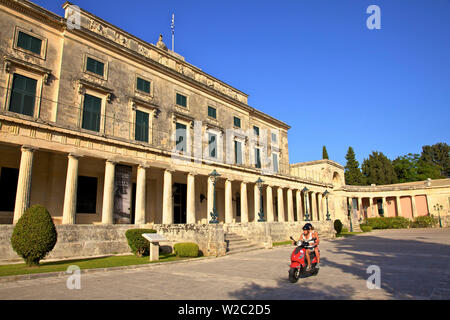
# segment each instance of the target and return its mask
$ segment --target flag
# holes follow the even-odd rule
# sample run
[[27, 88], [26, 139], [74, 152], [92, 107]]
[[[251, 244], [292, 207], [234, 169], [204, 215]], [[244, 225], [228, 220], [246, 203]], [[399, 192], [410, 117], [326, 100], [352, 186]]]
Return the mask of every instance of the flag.
[[175, 29], [174, 22], [174, 14], [172, 14], [172, 19], [171, 26], [172, 34], [174, 34], [174, 27]]

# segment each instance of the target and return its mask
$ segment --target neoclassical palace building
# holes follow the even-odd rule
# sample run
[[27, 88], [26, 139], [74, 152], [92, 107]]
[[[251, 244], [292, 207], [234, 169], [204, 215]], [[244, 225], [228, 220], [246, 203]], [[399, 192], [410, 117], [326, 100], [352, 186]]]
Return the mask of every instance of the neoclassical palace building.
[[[250, 241], [265, 243], [288, 238], [306, 220], [311, 220], [322, 232], [332, 234], [332, 221], [339, 218], [346, 224], [350, 216], [354, 220], [378, 215], [412, 217], [439, 213], [432, 208], [437, 204], [443, 205], [440, 216], [446, 217], [449, 211], [450, 179], [384, 186], [358, 187], [345, 185], [344, 168], [336, 162], [328, 160], [289, 164], [287, 132], [291, 126], [247, 104], [247, 94], [215, 78], [187, 62], [184, 57], [168, 49], [160, 36], [156, 44], [148, 43], [70, 3], [63, 4], [65, 18], [25, 0], [0, 0], [0, 170], [0, 223], [7, 234], [30, 205], [41, 204], [49, 210], [60, 233], [71, 232], [95, 240], [89, 230], [105, 230], [110, 233], [141, 225], [152, 226], [173, 240], [193, 239], [202, 242], [204, 253], [221, 254], [226, 233], [237, 234]], [[10, 254], [0, 249], [0, 256]], [[74, 254], [87, 254], [81, 249]]]

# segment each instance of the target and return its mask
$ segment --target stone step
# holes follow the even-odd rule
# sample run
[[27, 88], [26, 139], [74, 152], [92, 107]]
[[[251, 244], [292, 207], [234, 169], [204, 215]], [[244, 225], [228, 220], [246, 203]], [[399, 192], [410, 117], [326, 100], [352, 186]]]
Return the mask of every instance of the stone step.
[[258, 245], [255, 244], [250, 242], [244, 242], [246, 243], [235, 244], [235, 243], [228, 245], [228, 250], [231, 250], [245, 248], [257, 247]]
[[260, 246], [253, 246], [253, 247], [238, 249], [234, 249], [226, 252], [227, 255], [232, 254], [240, 253], [244, 252], [248, 252], [257, 250], [264, 249], [264, 247]]

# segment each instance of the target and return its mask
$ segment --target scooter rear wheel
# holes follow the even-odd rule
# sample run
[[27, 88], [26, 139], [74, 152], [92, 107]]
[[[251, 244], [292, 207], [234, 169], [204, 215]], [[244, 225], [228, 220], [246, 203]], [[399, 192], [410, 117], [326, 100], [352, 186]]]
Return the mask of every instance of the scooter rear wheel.
[[289, 273], [289, 281], [292, 283], [296, 283], [298, 281], [299, 277], [299, 272], [298, 268], [290, 268]]

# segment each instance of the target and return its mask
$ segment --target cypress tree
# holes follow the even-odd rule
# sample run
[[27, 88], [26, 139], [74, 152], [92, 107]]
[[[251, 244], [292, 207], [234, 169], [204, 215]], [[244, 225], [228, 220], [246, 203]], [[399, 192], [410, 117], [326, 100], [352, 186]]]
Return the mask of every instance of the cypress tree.
[[322, 159], [329, 159], [329, 157], [327, 151], [326, 146], [323, 146], [323, 152]]
[[345, 168], [345, 178], [346, 184], [351, 185], [363, 185], [365, 184], [364, 177], [359, 167], [359, 163], [356, 159], [354, 151], [352, 147], [349, 147], [348, 151], [345, 157], [347, 161]]

